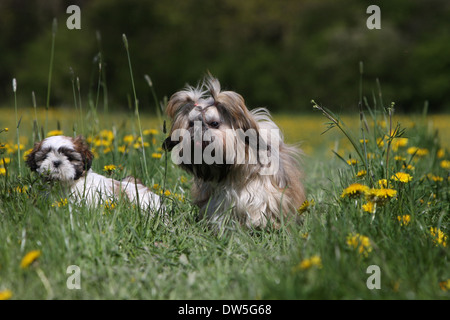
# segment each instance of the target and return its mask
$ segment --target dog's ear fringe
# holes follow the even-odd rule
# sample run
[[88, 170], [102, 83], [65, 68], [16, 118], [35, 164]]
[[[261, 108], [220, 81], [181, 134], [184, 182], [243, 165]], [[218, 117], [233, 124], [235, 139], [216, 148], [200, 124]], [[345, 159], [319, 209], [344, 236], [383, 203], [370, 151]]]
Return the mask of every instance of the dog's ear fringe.
[[35, 158], [36, 154], [40, 149], [43, 142], [41, 140], [40, 142], [36, 142], [32, 150], [26, 157], [25, 164], [29, 167], [31, 171], [36, 171], [38, 167], [37, 166]]
[[84, 165], [86, 171], [90, 169], [92, 165], [92, 163], [94, 156], [92, 152], [91, 152], [88, 144], [82, 135], [78, 135], [73, 141], [74, 144], [77, 152], [81, 154], [83, 159]]
[[184, 106], [188, 105], [192, 106], [199, 101], [205, 92], [203, 91], [201, 86], [196, 88], [188, 86], [183, 90], [179, 91], [172, 95], [168, 103], [166, 108], [166, 112], [169, 117], [173, 119], [176, 115]]

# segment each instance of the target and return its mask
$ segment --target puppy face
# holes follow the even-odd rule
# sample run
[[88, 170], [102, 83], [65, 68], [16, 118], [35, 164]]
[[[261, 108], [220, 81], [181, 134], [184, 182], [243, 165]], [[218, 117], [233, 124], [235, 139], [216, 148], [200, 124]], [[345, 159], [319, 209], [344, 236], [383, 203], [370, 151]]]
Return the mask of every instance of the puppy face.
[[32, 171], [36, 171], [47, 179], [52, 180], [56, 180], [64, 182], [71, 182], [79, 179], [91, 167], [93, 156], [86, 143], [81, 136], [74, 139], [66, 136], [55, 136], [47, 138], [36, 144], [34, 148], [27, 158], [26, 162]]

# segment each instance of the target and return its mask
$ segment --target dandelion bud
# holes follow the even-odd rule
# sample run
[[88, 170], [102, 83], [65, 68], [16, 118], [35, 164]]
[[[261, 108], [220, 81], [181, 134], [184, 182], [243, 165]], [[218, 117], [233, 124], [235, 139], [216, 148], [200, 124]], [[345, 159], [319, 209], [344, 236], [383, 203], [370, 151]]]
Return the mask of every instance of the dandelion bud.
[[12, 82], [13, 92], [15, 93], [17, 89], [17, 82], [15, 78], [13, 78]]

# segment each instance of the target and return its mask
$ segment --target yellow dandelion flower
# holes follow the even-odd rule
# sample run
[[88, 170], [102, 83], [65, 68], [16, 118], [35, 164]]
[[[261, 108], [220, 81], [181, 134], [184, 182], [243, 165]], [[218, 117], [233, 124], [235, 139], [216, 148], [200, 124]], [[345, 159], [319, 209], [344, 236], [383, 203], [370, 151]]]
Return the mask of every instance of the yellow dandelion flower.
[[387, 179], [380, 179], [379, 181], [378, 179], [378, 184], [380, 187], [381, 188], [386, 188], [388, 187], [388, 183]]
[[8, 126], [7, 128], [6, 126], [4, 129], [5, 132], [8, 132], [9, 130]]
[[20, 148], [20, 150], [24, 150], [25, 148], [25, 147], [21, 142], [18, 146], [18, 144], [14, 144], [13, 148], [13, 152], [17, 152]]
[[4, 168], [0, 168], [0, 175], [1, 175], [5, 176], [6, 174], [6, 169]]
[[184, 176], [182, 175], [180, 178], [180, 182], [183, 184], [187, 182], [189, 180]]
[[350, 159], [346, 161], [348, 162], [347, 163], [350, 165], [355, 165], [359, 162], [355, 159]]
[[109, 211], [113, 210], [116, 206], [115, 202], [113, 201], [106, 200], [104, 203], [103, 207], [108, 211]]
[[47, 137], [62, 135], [64, 134], [62, 130], [51, 130], [53, 131], [49, 131], [47, 134]]
[[114, 134], [111, 130], [103, 129], [99, 134], [99, 136], [103, 139], [101, 140], [113, 141], [114, 139]]
[[312, 267], [322, 268], [322, 261], [320, 256], [316, 255], [309, 258], [305, 259], [300, 262], [299, 264], [292, 269], [293, 272], [297, 272], [297, 271], [310, 269]]
[[410, 182], [413, 178], [412, 176], [407, 173], [401, 172], [397, 172], [397, 173], [391, 176], [391, 180], [398, 181], [403, 182], [401, 183], [406, 183]]
[[112, 143], [113, 142], [109, 140], [99, 139], [95, 139], [94, 142], [94, 146], [99, 147], [110, 147]]
[[442, 148], [438, 150], [436, 156], [437, 154], [437, 158], [441, 159], [442, 158], [445, 156], [445, 149], [442, 149]]
[[315, 204], [314, 200], [308, 201], [309, 200], [305, 200], [301, 206], [297, 209], [297, 212], [301, 214], [302, 213], [303, 213], [309, 209], [309, 207], [314, 205]]
[[41, 251], [39, 250], [32, 250], [25, 255], [22, 260], [20, 266], [22, 269], [26, 268], [31, 265], [34, 261], [40, 257], [41, 253]]
[[397, 216], [397, 220], [398, 220], [401, 226], [406, 226], [410, 223], [411, 219], [411, 216], [409, 215], [404, 215], [400, 216]]
[[118, 147], [118, 151], [123, 154], [127, 152], [126, 151], [127, 147], [124, 145]]
[[415, 169], [415, 167], [410, 164], [406, 165], [403, 165], [402, 167], [407, 170], [414, 171]]
[[159, 133], [159, 131], [155, 129], [148, 129], [143, 131], [143, 135], [158, 135]]
[[411, 155], [415, 155], [419, 157], [421, 157], [425, 156], [429, 153], [428, 149], [425, 148], [411, 147], [407, 149], [407, 153]]
[[375, 203], [379, 205], [382, 205], [388, 201], [396, 196], [397, 192], [396, 190], [392, 189], [383, 188], [379, 189], [371, 188], [373, 189], [369, 189], [365, 192], [366, 198], [369, 201]]
[[8, 289], [0, 291], [0, 300], [9, 300], [12, 296], [12, 291]]
[[408, 138], [395, 138], [393, 141], [391, 146], [392, 146], [393, 151], [398, 151], [399, 148], [404, 147], [408, 144]]
[[11, 158], [8, 157], [0, 159], [0, 165], [7, 165], [11, 162]]
[[26, 161], [28, 157], [28, 156], [32, 151], [34, 149], [29, 149], [25, 151], [23, 155], [23, 160]]
[[351, 197], [355, 197], [365, 193], [369, 188], [367, 186], [357, 183], [353, 183], [355, 184], [352, 184], [345, 189], [344, 189], [342, 194], [341, 195], [342, 198], [347, 197], [345, 196]]
[[172, 193], [168, 190], [167, 189], [164, 193], [165, 196], [170, 196], [171, 194]]
[[402, 156], [398, 156], [398, 155], [394, 157], [394, 160], [399, 161], [406, 161], [406, 158]]
[[430, 233], [433, 238], [433, 241], [436, 246], [441, 245], [444, 247], [448, 246], [447, 245], [448, 236], [443, 232], [435, 227], [431, 227], [430, 229]]
[[450, 279], [446, 279], [448, 280], [442, 281], [440, 282], [439, 285], [441, 289], [441, 290], [445, 291], [449, 291], [450, 289]]
[[135, 139], [133, 135], [126, 135], [125, 137], [124, 135], [123, 142], [124, 142], [129, 145], [131, 145]]
[[381, 148], [382, 146], [383, 148], [384, 144], [383, 138], [377, 138], [377, 146]]
[[17, 186], [15, 189], [16, 192], [19, 193], [24, 193], [28, 190], [28, 186], [24, 185], [26, 186]]
[[376, 203], [368, 201], [370, 202], [367, 203], [362, 205], [362, 207], [363, 211], [371, 213], [374, 213], [375, 211], [375, 204]]
[[448, 160], [444, 160], [440, 162], [440, 164], [441, 168], [445, 169], [450, 170], [450, 161]]
[[435, 182], [441, 182], [445, 179], [443, 177], [437, 176], [430, 173], [430, 174], [427, 175], [427, 176], [429, 179], [434, 181]]
[[367, 173], [367, 171], [365, 170], [360, 170], [356, 175], [356, 177], [364, 177]]
[[134, 149], [145, 148], [145, 147], [149, 147], [151, 145], [147, 142], [145, 142], [143, 143], [139, 141], [139, 142], [134, 143], [133, 145]]
[[347, 236], [347, 240], [346, 242], [349, 247], [353, 249], [358, 250], [359, 254], [363, 255], [363, 256], [367, 257], [368, 255], [372, 250], [372, 248], [370, 240], [367, 236], [361, 235], [359, 233], [355, 234], [350, 234]]
[[161, 159], [162, 155], [161, 153], [152, 153], [152, 158], [157, 159]]
[[111, 173], [116, 170], [117, 167], [115, 165], [111, 164], [112, 165], [105, 165], [103, 169], [103, 171], [108, 172], [106, 173]]
[[52, 207], [63, 207], [67, 205], [68, 203], [68, 202], [67, 198], [60, 198], [60, 201], [55, 201], [52, 205]]

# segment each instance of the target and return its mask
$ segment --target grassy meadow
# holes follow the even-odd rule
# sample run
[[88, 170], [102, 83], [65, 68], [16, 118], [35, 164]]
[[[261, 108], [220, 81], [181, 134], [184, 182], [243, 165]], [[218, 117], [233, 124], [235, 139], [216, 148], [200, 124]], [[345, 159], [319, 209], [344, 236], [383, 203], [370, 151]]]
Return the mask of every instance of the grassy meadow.
[[[196, 221], [197, 210], [189, 201], [190, 177], [174, 165], [159, 147], [164, 138], [162, 124], [157, 117], [131, 111], [103, 113], [94, 109], [63, 109], [19, 106], [1, 109], [0, 132], [1, 152], [0, 183], [0, 298], [5, 299], [446, 299], [450, 298], [449, 203], [449, 181], [450, 159], [448, 143], [450, 116], [390, 116], [383, 110], [366, 110], [365, 115], [367, 125], [361, 130], [359, 115], [338, 118], [324, 110], [307, 116], [276, 115], [275, 120], [280, 126], [288, 142], [300, 144], [305, 152], [303, 163], [308, 200], [298, 211], [305, 217], [302, 225], [276, 230], [247, 230], [237, 226], [218, 234], [209, 229], [206, 221]], [[94, 171], [120, 179], [132, 173], [164, 197], [171, 218], [167, 221], [141, 213], [129, 203], [114, 203], [92, 210], [86, 207], [71, 205], [58, 185], [48, 186], [25, 166], [24, 160], [35, 140], [53, 134], [77, 135], [81, 133], [88, 139], [95, 155], [93, 166]], [[79, 268], [80, 289], [71, 289], [73, 264]], [[370, 266], [378, 266], [378, 279], [373, 278]], [[335, 127], [321, 135], [330, 125]]]

